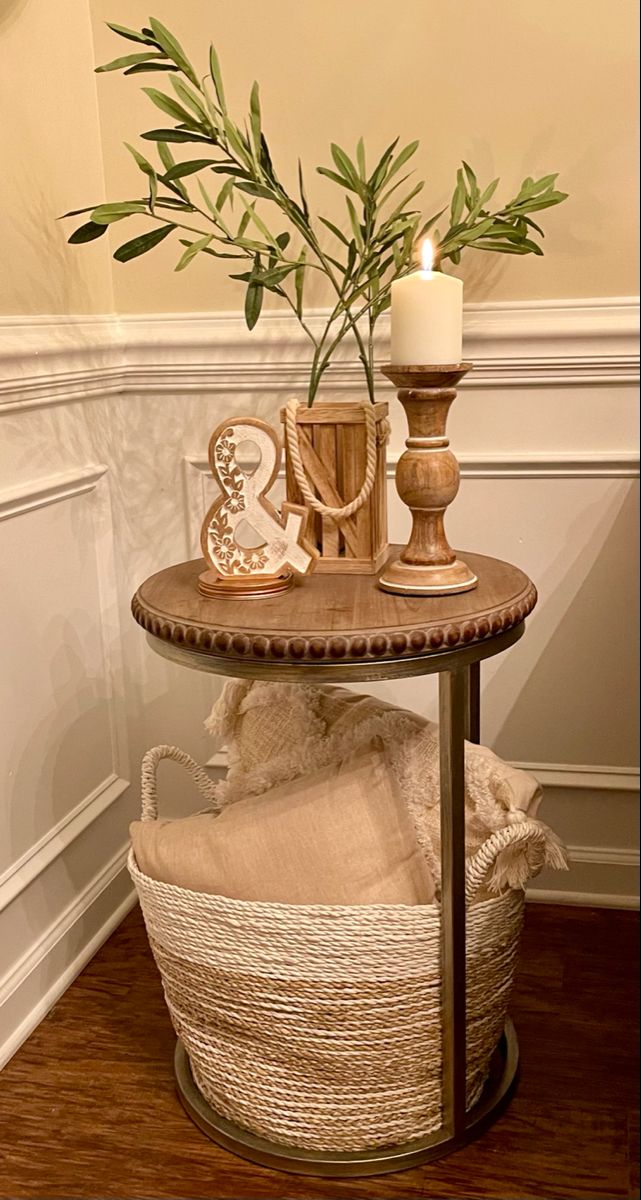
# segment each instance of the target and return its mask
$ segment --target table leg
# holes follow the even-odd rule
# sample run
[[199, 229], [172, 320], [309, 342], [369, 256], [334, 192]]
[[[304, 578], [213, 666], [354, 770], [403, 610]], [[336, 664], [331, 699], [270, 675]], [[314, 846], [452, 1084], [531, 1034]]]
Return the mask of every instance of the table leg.
[[464, 740], [468, 715], [468, 682], [466, 670], [460, 669], [439, 674], [440, 737], [441, 921], [443, 1072], [443, 1128], [451, 1137], [458, 1138], [464, 1134], [466, 1119], [466, 957], [465, 932], [465, 808], [464, 785]]
[[480, 744], [480, 662], [478, 661], [470, 664], [466, 670], [467, 682], [467, 709], [466, 736], [467, 740], [476, 744]]

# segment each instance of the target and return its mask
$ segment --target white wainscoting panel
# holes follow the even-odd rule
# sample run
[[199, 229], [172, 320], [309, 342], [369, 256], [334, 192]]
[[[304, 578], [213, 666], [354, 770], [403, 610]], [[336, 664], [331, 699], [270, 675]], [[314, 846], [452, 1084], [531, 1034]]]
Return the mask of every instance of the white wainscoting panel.
[[[123, 851], [128, 822], [139, 810], [138, 763], [148, 745], [172, 741], [205, 762], [214, 750], [202, 724], [221, 682], [154, 656], [128, 609], [134, 587], [151, 572], [197, 553], [199, 525], [215, 491], [207, 466], [208, 435], [226, 415], [236, 412], [274, 420], [290, 395], [304, 396], [309, 350], [293, 319], [268, 311], [250, 335], [237, 314], [0, 318], [0, 638], [6, 697], [0, 739], [4, 783], [0, 836], [0, 1063], [13, 1053], [133, 902]], [[546, 789], [542, 812], [570, 846], [571, 871], [539, 878], [531, 889], [532, 898], [625, 906], [634, 903], [638, 870], [634, 631], [636, 626], [634, 544], [637, 479], [638, 300], [631, 298], [596, 299], [468, 306], [465, 315], [466, 356], [475, 362], [452, 411], [449, 434], [462, 466], [462, 489], [448, 516], [448, 534], [455, 545], [515, 561], [535, 579], [541, 596], [521, 643], [483, 668], [483, 738], [503, 756], [532, 770]], [[409, 518], [396, 496], [392, 474], [404, 441], [404, 418], [389, 383], [381, 381], [380, 395], [390, 401], [389, 489], [391, 538], [405, 539]], [[434, 679], [373, 686], [384, 697], [434, 717]], [[363, 379], [346, 342], [327, 380], [327, 395], [362, 397]], [[200, 804], [174, 767], [162, 767], [161, 804], [165, 813], [193, 811]], [[388, 358], [388, 326], [383, 320], [376, 359]]]
[[[37, 476], [0, 491], [0, 586], [3, 594], [0, 628], [1, 691], [0, 764], [4, 782], [0, 821], [0, 1064], [9, 1057], [108, 934], [133, 898], [129, 878], [123, 871], [123, 859], [103, 861], [111, 847], [101, 844], [98, 821], [128, 791], [129, 779], [121, 637], [109, 473], [106, 464], [88, 464], [49, 476]], [[8, 427], [14, 457], [21, 444]], [[123, 818], [118, 819], [118, 842], [123, 845]], [[93, 848], [84, 844], [87, 833], [94, 838]]]
[[0, 494], [0, 554], [3, 596], [3, 619], [0, 629], [4, 720], [0, 732], [0, 759], [8, 787], [0, 815], [0, 909], [10, 902], [70, 841], [127, 788], [120, 639], [112, 628], [116, 603], [106, 467], [89, 468]]

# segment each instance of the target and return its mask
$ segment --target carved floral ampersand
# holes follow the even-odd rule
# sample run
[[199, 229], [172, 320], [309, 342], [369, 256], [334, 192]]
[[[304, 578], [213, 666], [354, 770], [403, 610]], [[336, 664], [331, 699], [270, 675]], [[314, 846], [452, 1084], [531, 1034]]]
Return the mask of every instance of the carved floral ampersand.
[[[309, 571], [318, 554], [303, 538], [303, 525], [307, 512], [303, 506], [283, 503], [281, 515], [265, 496], [277, 478], [281, 457], [281, 450], [275, 431], [267, 424], [257, 419], [244, 417], [225, 421], [213, 432], [209, 445], [209, 460], [213, 476], [222, 492], [208, 511], [201, 530], [201, 544], [204, 556], [213, 570], [200, 577], [199, 588], [205, 595], [235, 594], [267, 594], [289, 587], [292, 581], [291, 571], [303, 574]], [[239, 447], [248, 442], [254, 446], [260, 457], [251, 473], [243, 469], [236, 460]], [[262, 541], [255, 545], [244, 545], [238, 537], [239, 525], [254, 532]]]

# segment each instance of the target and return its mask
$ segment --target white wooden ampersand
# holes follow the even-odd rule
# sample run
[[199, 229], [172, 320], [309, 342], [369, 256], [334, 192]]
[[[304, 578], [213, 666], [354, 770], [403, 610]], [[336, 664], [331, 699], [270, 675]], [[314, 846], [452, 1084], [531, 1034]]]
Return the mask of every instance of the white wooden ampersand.
[[[313, 565], [317, 552], [304, 541], [303, 524], [308, 512], [303, 506], [283, 503], [281, 515], [266, 497], [277, 476], [282, 456], [277, 436], [271, 426], [257, 419], [244, 417], [225, 421], [213, 432], [209, 445], [209, 461], [213, 475], [222, 493], [208, 511], [202, 527], [201, 542], [203, 553], [208, 562], [221, 577], [256, 576], [277, 576], [290, 569], [304, 575]], [[254, 443], [261, 459], [250, 474], [239, 466], [236, 457], [238, 447], [247, 442]], [[253, 530], [262, 541], [255, 545], [242, 545], [236, 537], [241, 526]]]

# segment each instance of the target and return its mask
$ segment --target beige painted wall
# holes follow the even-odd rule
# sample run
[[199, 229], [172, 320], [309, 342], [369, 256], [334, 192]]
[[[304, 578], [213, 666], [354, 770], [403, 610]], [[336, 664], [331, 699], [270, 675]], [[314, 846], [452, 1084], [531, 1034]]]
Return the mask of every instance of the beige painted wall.
[[[461, 0], [448, 4], [425, 0], [309, 0], [243, 0], [213, 6], [210, 0], [154, 0], [151, 11], [174, 31], [205, 73], [207, 43], [215, 37], [235, 112], [243, 113], [253, 78], [260, 80], [266, 129], [284, 178], [291, 181], [298, 153], [307, 167], [312, 200], [331, 207], [332, 185], [312, 175], [315, 164], [328, 162], [331, 139], [351, 147], [362, 132], [373, 155], [399, 132], [403, 139], [421, 138], [418, 172], [429, 181], [424, 205], [429, 212], [446, 202], [459, 159], [465, 156], [485, 179], [500, 174], [508, 191], [528, 173], [561, 170], [561, 183], [572, 195], [564, 207], [544, 214], [547, 257], [516, 259], [470, 253], [462, 268], [470, 301], [636, 294], [635, 163], [636, 0]], [[177, 255], [167, 242], [147, 257], [113, 270], [118, 308], [125, 311], [235, 309], [242, 303], [242, 286], [228, 281], [220, 264], [202, 258], [181, 275], [171, 274]], [[98, 86], [108, 194], [121, 199], [138, 186], [136, 170], [120, 143], [155, 125], [160, 114], [138, 90], [150, 77], [127, 78], [103, 75]], [[90, 0], [98, 62], [127, 50], [103, 25], [105, 18], [140, 27], [147, 17], [151, 0]], [[88, 195], [79, 174], [69, 192], [69, 204]]]
[[0, 280], [0, 314], [18, 315], [105, 312], [113, 308], [109, 251], [104, 240], [81, 249], [66, 246], [68, 231], [55, 218], [68, 208], [80, 207], [103, 194], [103, 172], [93, 60], [94, 56], [87, 0], [0, 0], [0, 220], [3, 232]]
[[[422, 139], [417, 171], [428, 180], [425, 207], [429, 211], [446, 201], [459, 158], [467, 157], [484, 178], [500, 173], [508, 190], [527, 173], [558, 169], [572, 200], [545, 216], [547, 257], [542, 261], [470, 254], [462, 266], [469, 301], [630, 294], [637, 291], [635, 129], [636, 17], [634, 0], [537, 0], [458, 0], [456, 7], [431, 0], [370, 0], [269, 0], [241, 0], [212, 9], [211, 0], [155, 0], [153, 12], [173, 28], [205, 71], [206, 44], [215, 36], [234, 108], [242, 114], [252, 79], [260, 79], [266, 125], [283, 178], [291, 180], [298, 152], [306, 166], [312, 200], [334, 216], [340, 213], [331, 185], [312, 174], [314, 165], [328, 161], [329, 140], [351, 145], [362, 132], [373, 155], [395, 135]], [[156, 122], [156, 111], [140, 92], [141, 79], [93, 75], [92, 66], [128, 48], [104, 27], [105, 18], [140, 25], [148, 16], [149, 0], [0, 0], [0, 141], [3, 169], [0, 179], [0, 214], [5, 232], [0, 312], [20, 314], [108, 311], [113, 306], [106, 241], [74, 249], [66, 246], [66, 231], [54, 218], [63, 210], [103, 198], [103, 154], [108, 194], [117, 199], [138, 188], [137, 173], [121, 143]], [[113, 264], [116, 309], [127, 312], [237, 309], [242, 302], [242, 287], [227, 280], [221, 264], [199, 259], [182, 275], [173, 274], [176, 252], [167, 243], [148, 256], [125, 266]], [[321, 305], [325, 297], [319, 292], [309, 298]]]

